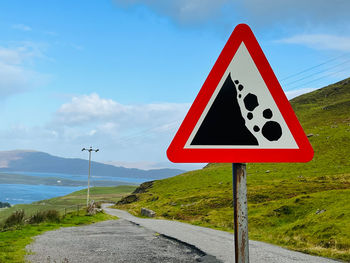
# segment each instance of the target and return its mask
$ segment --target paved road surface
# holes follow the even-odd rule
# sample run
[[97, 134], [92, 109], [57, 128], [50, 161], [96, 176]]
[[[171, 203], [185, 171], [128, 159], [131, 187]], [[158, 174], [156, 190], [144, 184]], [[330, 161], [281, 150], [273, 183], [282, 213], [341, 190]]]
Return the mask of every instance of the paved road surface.
[[[107, 263], [134, 263], [145, 262], [180, 263], [201, 262], [208, 263], [233, 262], [233, 235], [226, 232], [191, 225], [174, 221], [137, 218], [122, 210], [107, 208], [108, 204], [103, 207], [108, 214], [119, 216], [120, 220], [112, 220], [81, 227], [71, 227], [47, 232], [35, 238], [35, 242], [27, 246], [27, 250], [34, 253], [27, 256], [28, 261], [44, 263], [71, 263], [75, 262], [94, 263], [100, 262]], [[262, 242], [250, 241], [250, 263], [326, 263], [337, 262], [327, 259], [308, 255], [288, 250]]]
[[49, 231], [35, 238], [35, 242], [27, 246], [27, 250], [35, 253], [27, 256], [27, 261], [42, 263], [71, 263], [75, 262], [84, 263], [141, 263], [145, 262], [184, 263], [200, 262], [209, 263], [219, 263], [219, 261], [213, 257], [209, 256], [197, 249], [162, 236], [152, 231], [134, 224], [126, 220], [121, 219], [102, 222], [86, 226], [63, 228], [53, 231]]
[[[115, 209], [107, 208], [109, 205], [104, 205], [105, 211], [110, 214], [137, 224], [145, 228], [167, 236], [169, 236], [186, 243], [193, 245], [202, 251], [210, 255], [212, 255], [224, 262], [234, 262], [233, 256], [234, 254], [233, 235], [226, 232], [201, 227], [174, 221], [154, 219], [145, 219], [135, 217], [124, 211]], [[250, 241], [249, 245], [250, 261], [252, 263], [258, 262], [259, 263], [325, 263], [338, 262], [336, 261], [319, 257], [312, 256], [298, 252], [291, 251], [280, 247], [257, 241]]]

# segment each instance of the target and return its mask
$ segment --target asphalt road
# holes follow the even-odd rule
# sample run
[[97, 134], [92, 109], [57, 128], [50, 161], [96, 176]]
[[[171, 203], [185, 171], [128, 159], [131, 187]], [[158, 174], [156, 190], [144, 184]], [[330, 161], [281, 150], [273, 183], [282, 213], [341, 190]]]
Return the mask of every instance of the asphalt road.
[[[103, 207], [108, 214], [119, 216], [120, 220], [112, 220], [81, 227], [70, 227], [48, 232], [36, 237], [34, 242], [26, 247], [30, 253], [26, 259], [31, 262], [50, 263], [70, 263], [75, 262], [94, 263], [101, 262], [105, 263], [120, 262], [126, 263], [151, 262], [173, 263], [202, 262], [207, 263], [234, 262], [234, 256], [233, 234], [174, 221], [151, 219], [137, 218], [122, 210], [107, 208], [108, 204]], [[330, 263], [336, 261], [292, 251], [261, 242], [250, 241], [249, 247], [250, 255], [250, 262], [267, 263]]]
[[26, 257], [29, 262], [52, 263], [71, 263], [75, 262], [88, 263], [129, 263], [152, 262], [176, 263], [180, 262], [187, 263], [197, 262], [212, 263], [216, 263], [221, 262], [216, 259], [191, 246], [173, 240], [162, 236], [151, 230], [139, 226], [126, 220], [121, 219], [102, 222], [86, 226], [62, 228], [58, 230], [47, 232], [35, 238], [35, 242], [27, 246], [27, 250], [32, 253]]
[[[104, 205], [105, 211], [110, 214], [137, 224], [155, 232], [171, 237], [194, 246], [205, 253], [211, 255], [224, 262], [234, 262], [234, 250], [233, 235], [227, 232], [215, 230], [174, 221], [138, 218], [124, 211], [115, 209], [107, 208], [109, 205]], [[269, 263], [325, 263], [338, 262], [336, 261], [320, 257], [312, 256], [302, 253], [289, 250], [266, 243], [250, 240], [249, 245], [250, 263]]]

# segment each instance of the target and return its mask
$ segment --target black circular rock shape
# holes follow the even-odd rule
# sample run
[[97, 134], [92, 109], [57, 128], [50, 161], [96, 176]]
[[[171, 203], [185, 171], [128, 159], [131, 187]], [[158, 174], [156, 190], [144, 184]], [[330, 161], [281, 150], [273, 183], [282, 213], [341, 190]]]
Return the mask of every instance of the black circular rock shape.
[[238, 97], [241, 98], [242, 96], [240, 93]]
[[279, 140], [282, 135], [282, 130], [280, 124], [274, 121], [267, 121], [262, 128], [262, 133], [265, 138], [270, 141], [275, 141]]
[[242, 86], [244, 85], [239, 84], [238, 86], [238, 90], [241, 91], [242, 91], [244, 87]]
[[258, 100], [256, 95], [250, 93], [246, 95], [244, 99], [244, 103], [247, 110], [252, 111], [259, 105]]
[[239, 84], [239, 81], [237, 80], [234, 81], [235, 84]]
[[250, 121], [253, 117], [253, 115], [250, 111], [247, 115], [247, 117]]
[[270, 110], [272, 109], [265, 109], [263, 112], [263, 117], [267, 119], [271, 119], [273, 115], [272, 111]]
[[259, 127], [255, 125], [253, 128], [254, 131], [256, 132], [260, 131], [260, 128]]

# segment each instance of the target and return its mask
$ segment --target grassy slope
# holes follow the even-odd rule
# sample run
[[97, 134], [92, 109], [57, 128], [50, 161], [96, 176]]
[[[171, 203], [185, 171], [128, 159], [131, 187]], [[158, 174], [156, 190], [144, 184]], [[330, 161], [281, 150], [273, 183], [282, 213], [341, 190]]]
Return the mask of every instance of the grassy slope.
[[[10, 208], [0, 210], [0, 222], [7, 218], [13, 212], [20, 209], [24, 210], [27, 216], [42, 210], [55, 209], [59, 211], [64, 212], [65, 207], [67, 211], [76, 211], [78, 207], [76, 206], [80, 204], [80, 210], [86, 203], [86, 199], [87, 191], [88, 190], [84, 189], [65, 196], [40, 201], [29, 204], [22, 204], [16, 205]], [[117, 186], [115, 187], [94, 187], [90, 188], [90, 200], [101, 201], [106, 201], [115, 202], [121, 199], [125, 195], [133, 191], [137, 186]]]
[[[249, 235], [251, 239], [259, 240], [310, 253], [350, 261], [350, 125], [350, 78], [341, 82], [293, 99], [291, 103], [306, 133], [315, 135], [309, 138], [313, 146], [315, 153], [314, 159], [308, 163], [264, 164], [248, 164]], [[147, 207], [157, 212], [159, 217], [186, 221], [195, 224], [231, 231], [233, 227], [232, 196], [232, 175], [231, 164], [210, 164], [204, 169], [190, 172], [174, 177], [155, 182], [152, 188], [146, 193], [138, 195], [140, 201], [127, 205], [118, 206], [138, 215], [141, 207]], [[327, 210], [317, 215], [316, 210]]]

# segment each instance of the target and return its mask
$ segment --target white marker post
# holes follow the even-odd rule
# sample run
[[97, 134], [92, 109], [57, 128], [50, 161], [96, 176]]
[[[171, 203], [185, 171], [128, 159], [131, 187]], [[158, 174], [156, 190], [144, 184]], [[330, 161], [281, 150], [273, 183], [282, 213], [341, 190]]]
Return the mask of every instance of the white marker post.
[[232, 163], [233, 175], [233, 194], [234, 216], [234, 231], [235, 253], [235, 263], [249, 263], [249, 250], [248, 227], [248, 218], [247, 195], [247, 183], [246, 168], [246, 164], [240, 163]]

